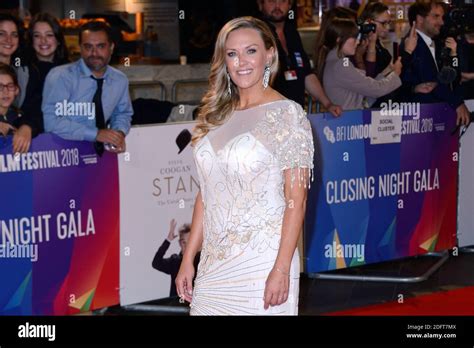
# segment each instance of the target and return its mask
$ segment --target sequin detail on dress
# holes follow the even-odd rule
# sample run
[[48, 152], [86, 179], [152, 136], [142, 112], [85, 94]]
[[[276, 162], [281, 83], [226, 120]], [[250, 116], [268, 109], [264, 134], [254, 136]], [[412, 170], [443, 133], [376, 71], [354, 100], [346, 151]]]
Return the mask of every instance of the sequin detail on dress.
[[292, 171], [292, 184], [296, 179], [302, 185], [309, 185], [303, 172], [313, 169], [313, 144], [311, 128], [304, 112], [298, 104], [288, 100], [281, 100], [242, 111], [236, 111], [225, 124], [209, 132], [193, 149], [199, 176], [204, 206], [204, 227], [203, 246], [197, 273], [191, 306], [191, 315], [258, 315], [273, 314], [296, 315], [298, 310], [299, 256], [296, 250], [291, 263], [289, 299], [285, 304], [263, 310], [263, 295], [266, 280], [274, 264], [280, 243], [283, 218], [286, 206], [284, 194], [284, 174], [287, 169]]

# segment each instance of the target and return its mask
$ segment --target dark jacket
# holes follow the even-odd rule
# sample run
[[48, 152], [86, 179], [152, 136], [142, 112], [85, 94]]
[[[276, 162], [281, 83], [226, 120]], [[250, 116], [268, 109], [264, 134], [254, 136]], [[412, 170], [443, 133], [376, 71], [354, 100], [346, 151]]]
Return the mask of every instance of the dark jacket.
[[[305, 51], [294, 21], [286, 20], [284, 28], [284, 35], [286, 39], [288, 54], [285, 52], [276, 32], [274, 25], [261, 17], [268, 25], [272, 31], [277, 44], [279, 59], [279, 70], [276, 76], [272, 87], [287, 98], [297, 102], [303, 107], [305, 103], [305, 77], [313, 73], [311, 67], [309, 59]], [[296, 80], [286, 80], [285, 75], [285, 71], [294, 70], [297, 76]]]
[[[152, 267], [159, 271], [171, 275], [170, 293], [170, 297], [177, 296], [175, 281], [177, 275], [181, 264], [182, 258], [182, 253], [172, 255], [168, 258], [163, 258], [170, 245], [170, 243], [166, 238], [156, 253], [154, 258], [152, 262]], [[196, 270], [199, 262], [200, 254], [198, 253], [195, 258], [194, 262], [194, 266]]]
[[[463, 103], [462, 96], [458, 88], [452, 89], [450, 85], [441, 83], [438, 77], [438, 70], [429, 48], [421, 36], [417, 33], [418, 37], [417, 45], [412, 54], [412, 58], [410, 63], [403, 66], [401, 78], [405, 88], [410, 91], [409, 95], [404, 96], [405, 101], [425, 103], [434, 103], [445, 102], [455, 109]], [[438, 82], [437, 87], [429, 94], [416, 93], [412, 92], [414, 87], [425, 82]], [[442, 68], [441, 55], [442, 43], [435, 42], [435, 54], [438, 67]], [[404, 51], [404, 41], [400, 46], [400, 51]]]
[[[11, 125], [16, 128], [18, 128], [22, 125], [25, 124], [24, 118], [20, 110], [16, 108], [12, 107], [10, 107], [7, 111], [5, 115], [0, 115], [0, 122], [3, 122]], [[11, 129], [8, 135], [13, 135], [13, 131]]]

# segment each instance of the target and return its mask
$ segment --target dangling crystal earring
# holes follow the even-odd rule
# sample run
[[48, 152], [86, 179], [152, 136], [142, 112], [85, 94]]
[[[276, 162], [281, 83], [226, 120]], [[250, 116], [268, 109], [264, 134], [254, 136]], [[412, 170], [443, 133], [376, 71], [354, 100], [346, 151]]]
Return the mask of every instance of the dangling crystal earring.
[[228, 95], [231, 96], [232, 94], [231, 85], [231, 81], [229, 73], [227, 71], [227, 75], [228, 89]]
[[270, 66], [268, 65], [265, 66], [263, 81], [263, 86], [265, 90], [268, 86], [270, 78]]

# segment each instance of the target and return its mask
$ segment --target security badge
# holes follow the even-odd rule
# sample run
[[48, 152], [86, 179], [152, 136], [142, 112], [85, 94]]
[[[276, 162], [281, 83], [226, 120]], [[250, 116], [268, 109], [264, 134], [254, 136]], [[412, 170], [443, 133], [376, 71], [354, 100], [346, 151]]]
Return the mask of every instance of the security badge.
[[303, 60], [300, 53], [298, 52], [296, 52], [294, 53], [295, 57], [298, 67], [304, 67]]
[[297, 80], [297, 74], [295, 70], [288, 70], [284, 72], [285, 78], [285, 80], [289, 81], [293, 80]]
[[[296, 70], [288, 70], [284, 72], [285, 78], [288, 81], [296, 80], [298, 79], [297, 75]], [[303, 59], [302, 58], [300, 53], [299, 52], [295, 52], [294, 55], [296, 60], [297, 66], [301, 68], [304, 67]]]

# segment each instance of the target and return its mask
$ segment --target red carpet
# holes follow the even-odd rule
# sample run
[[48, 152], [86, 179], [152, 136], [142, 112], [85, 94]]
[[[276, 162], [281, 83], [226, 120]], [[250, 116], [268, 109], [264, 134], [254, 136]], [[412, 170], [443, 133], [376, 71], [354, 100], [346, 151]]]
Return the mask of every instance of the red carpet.
[[337, 316], [470, 316], [474, 315], [474, 287], [467, 287], [448, 291], [442, 291], [427, 295], [419, 296], [411, 298], [405, 298], [403, 303], [391, 302], [348, 310], [328, 313], [324, 315]]

